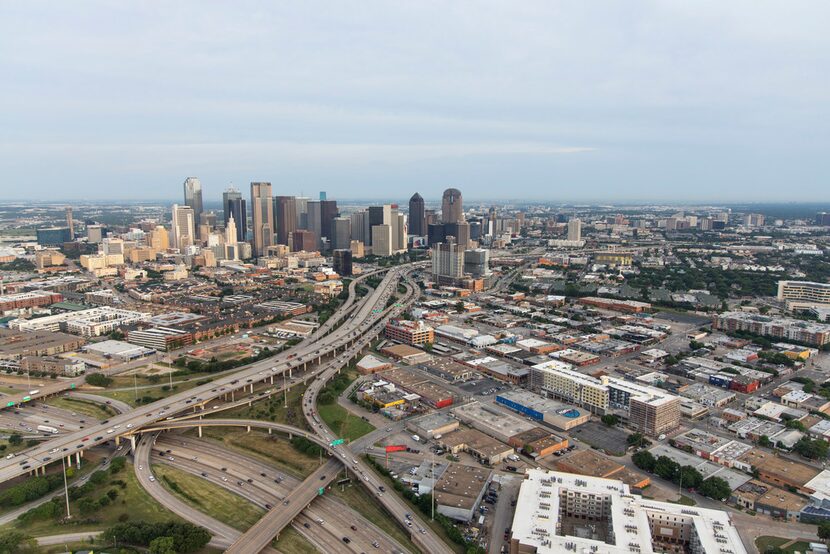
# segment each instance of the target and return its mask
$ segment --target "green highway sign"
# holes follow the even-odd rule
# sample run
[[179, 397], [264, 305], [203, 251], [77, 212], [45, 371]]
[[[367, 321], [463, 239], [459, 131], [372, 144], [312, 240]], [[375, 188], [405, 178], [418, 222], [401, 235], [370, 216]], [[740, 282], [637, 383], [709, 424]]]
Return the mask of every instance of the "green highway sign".
[[324, 488], [322, 487], [321, 486], [318, 490], [318, 495], [323, 495], [324, 493]]
[[345, 441], [345, 439], [344, 439], [340, 438], [342, 439], [337, 439], [332, 441], [330, 444], [330, 446], [336, 446], [344, 443]]
[[16, 404], [12, 401], [8, 402], [6, 406], [9, 407], [11, 407], [15, 405]]

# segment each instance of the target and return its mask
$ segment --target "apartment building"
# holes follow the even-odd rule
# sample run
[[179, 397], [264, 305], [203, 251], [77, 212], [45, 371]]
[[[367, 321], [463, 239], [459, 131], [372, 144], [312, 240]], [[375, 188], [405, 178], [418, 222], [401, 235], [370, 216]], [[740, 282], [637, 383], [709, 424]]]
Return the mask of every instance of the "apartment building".
[[385, 335], [388, 339], [412, 346], [426, 344], [431, 344], [434, 340], [434, 329], [422, 321], [413, 321], [394, 319], [387, 322], [385, 330]]

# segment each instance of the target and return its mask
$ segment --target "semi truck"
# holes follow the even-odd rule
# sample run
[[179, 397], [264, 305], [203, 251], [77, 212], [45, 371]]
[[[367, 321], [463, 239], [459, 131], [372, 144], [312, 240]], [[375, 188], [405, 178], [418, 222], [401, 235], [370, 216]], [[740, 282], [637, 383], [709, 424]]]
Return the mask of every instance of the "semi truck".
[[41, 432], [53, 434], [57, 434], [59, 431], [57, 428], [45, 425], [37, 425], [37, 430]]

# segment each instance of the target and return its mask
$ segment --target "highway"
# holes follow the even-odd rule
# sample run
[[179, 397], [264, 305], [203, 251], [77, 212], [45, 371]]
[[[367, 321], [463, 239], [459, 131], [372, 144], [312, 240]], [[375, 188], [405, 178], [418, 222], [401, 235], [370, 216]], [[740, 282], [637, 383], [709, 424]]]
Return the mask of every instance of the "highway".
[[[280, 505], [287, 495], [303, 481], [276, 470], [268, 463], [233, 451], [233, 464], [228, 464], [228, 453], [223, 444], [207, 440], [162, 433], [155, 443], [153, 463], [162, 463], [190, 473], [226, 489], [266, 509]], [[389, 537], [374, 524], [333, 495], [326, 494], [316, 498], [292, 523], [293, 528], [311, 542], [324, 545], [323, 551], [330, 552], [346, 549], [356, 552], [367, 552], [374, 547], [383, 552], [406, 551], [404, 547]], [[348, 547], [341, 540], [345, 535], [351, 540]], [[325, 521], [323, 525], [316, 522], [321, 519]], [[165, 456], [159, 456], [158, 451], [164, 452]], [[308, 528], [302, 523], [309, 523]]]
[[[34, 471], [61, 456], [68, 456], [121, 435], [128, 434], [143, 426], [160, 421], [189, 410], [198, 411], [215, 399], [249, 387], [253, 390], [255, 382], [267, 382], [271, 377], [304, 365], [345, 348], [359, 339], [383, 317], [377, 306], [385, 303], [390, 293], [389, 289], [396, 285], [397, 277], [405, 266], [400, 266], [389, 271], [382, 284], [371, 294], [364, 297], [362, 303], [342, 324], [314, 342], [305, 341], [282, 353], [249, 365], [232, 374], [225, 375], [211, 382], [147, 405], [137, 407], [128, 413], [114, 416], [107, 421], [91, 425], [85, 429], [59, 436], [45, 444], [31, 449], [10, 460], [0, 460], [0, 482]], [[340, 316], [354, 304], [356, 279], [350, 284], [350, 296], [335, 318]], [[336, 318], [328, 328], [335, 327]]]

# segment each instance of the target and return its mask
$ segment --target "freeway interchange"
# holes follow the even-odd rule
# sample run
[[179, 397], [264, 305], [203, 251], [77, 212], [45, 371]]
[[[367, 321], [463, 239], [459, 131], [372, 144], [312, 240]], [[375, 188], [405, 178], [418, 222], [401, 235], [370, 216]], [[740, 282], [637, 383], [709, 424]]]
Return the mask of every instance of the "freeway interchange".
[[[330, 429], [317, 419], [313, 411], [318, 393], [340, 369], [358, 356], [371, 341], [382, 333], [386, 321], [411, 305], [417, 299], [419, 288], [407, 275], [417, 263], [390, 269], [376, 289], [358, 301], [355, 288], [362, 280], [383, 270], [359, 277], [350, 283], [348, 300], [313, 335], [285, 352], [224, 375], [206, 384], [115, 416], [80, 430], [60, 435], [11, 459], [0, 460], [0, 480], [5, 481], [29, 473], [45, 472], [45, 466], [63, 458], [80, 460], [85, 450], [113, 439], [118, 443], [123, 439], [129, 439], [136, 459], [136, 470], [140, 483], [146, 487], [153, 486], [149, 473], [137, 470], [150, 447], [147, 438], [137, 444], [136, 440], [144, 433], [174, 428], [244, 424], [238, 420], [203, 419], [202, 416], [214, 413], [212, 407], [219, 398], [231, 401], [222, 408], [251, 402], [279, 393], [301, 380], [309, 383], [303, 402], [303, 413], [314, 433], [258, 421], [244, 421], [247, 427], [266, 427], [292, 435], [299, 434], [323, 447], [332, 456], [321, 468], [287, 494], [282, 502], [271, 507], [264, 517], [243, 535], [206, 516], [188, 512], [187, 519], [204, 526], [215, 536], [214, 544], [229, 545], [228, 552], [256, 552], [269, 550], [269, 545], [284, 527], [297, 524], [299, 517], [317, 496], [319, 487], [330, 484], [343, 464], [410, 536], [424, 552], [451, 552], [425, 523], [413, 518], [404, 502], [393, 494], [383, 494], [380, 479], [349, 446], [338, 442]], [[387, 306], [402, 278], [406, 292], [398, 303]], [[254, 387], [263, 383], [274, 385], [276, 377], [278, 384], [254, 397]], [[391, 551], [398, 551], [398, 546], [384, 537], [379, 537]], [[294, 371], [302, 372], [302, 377], [294, 377]], [[56, 388], [56, 393], [65, 390], [65, 386]]]

